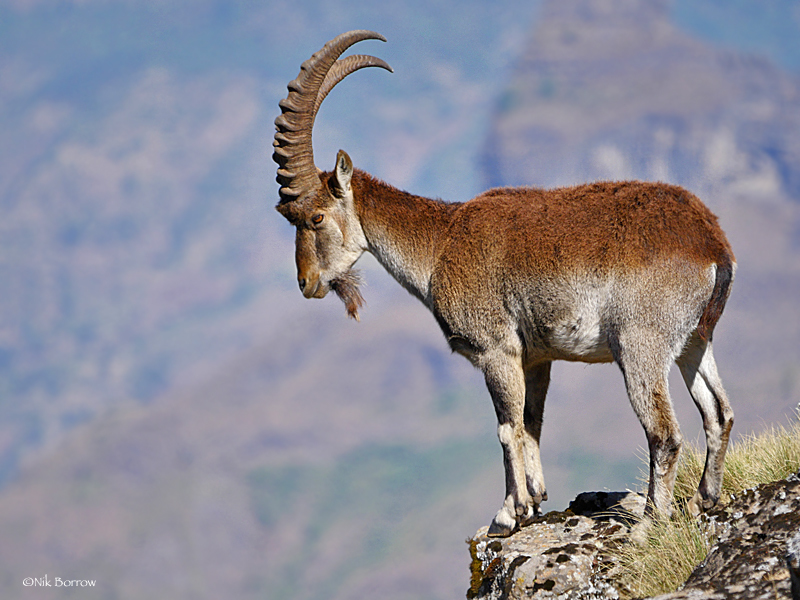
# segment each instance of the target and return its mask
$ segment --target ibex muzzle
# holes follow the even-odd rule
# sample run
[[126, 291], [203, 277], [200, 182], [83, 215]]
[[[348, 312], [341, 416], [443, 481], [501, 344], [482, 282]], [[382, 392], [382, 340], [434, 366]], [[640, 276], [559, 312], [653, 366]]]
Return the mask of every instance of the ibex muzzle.
[[538, 447], [552, 361], [615, 362], [622, 372], [630, 401], [644, 429], [650, 453], [649, 512], [669, 515], [682, 438], [669, 395], [667, 376], [672, 361], [677, 363], [692, 397], [702, 415], [707, 444], [706, 468], [689, 508], [696, 513], [715, 504], [720, 494], [724, 459], [734, 417], [716, 369], [710, 338], [726, 303], [736, 268], [733, 252], [714, 215], [694, 195], [679, 187], [661, 183], [605, 182], [551, 190], [531, 188], [492, 189], [465, 203], [446, 203], [405, 193], [354, 168], [348, 155], [339, 150], [333, 171], [321, 172], [314, 165], [311, 139], [314, 120], [323, 98], [347, 75], [367, 65], [391, 69], [382, 59], [359, 55], [338, 59], [347, 48], [360, 40], [385, 38], [371, 31], [352, 31], [336, 37], [302, 65], [276, 120], [274, 160], [279, 164], [280, 201], [276, 208], [297, 228], [296, 253], [299, 286], [306, 297], [322, 298], [332, 289], [346, 304], [348, 314], [356, 319], [363, 302], [353, 265], [365, 250], [373, 254], [390, 274], [431, 310], [453, 350], [467, 357], [484, 375], [496, 412], [506, 478], [506, 498], [490, 525], [489, 534], [505, 537], [540, 513], [540, 503], [547, 498]]

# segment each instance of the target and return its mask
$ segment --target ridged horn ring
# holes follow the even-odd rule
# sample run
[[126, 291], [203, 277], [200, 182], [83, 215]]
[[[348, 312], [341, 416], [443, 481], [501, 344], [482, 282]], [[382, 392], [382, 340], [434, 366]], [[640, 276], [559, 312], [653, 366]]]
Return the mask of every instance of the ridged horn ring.
[[383, 60], [369, 55], [354, 55], [338, 60], [342, 53], [355, 43], [369, 39], [386, 40], [380, 33], [364, 30], [354, 30], [337, 36], [302, 64], [299, 75], [288, 84], [289, 95], [278, 103], [282, 111], [275, 121], [276, 132], [273, 143], [273, 160], [278, 164], [277, 181], [281, 185], [279, 206], [298, 200], [317, 188], [320, 184], [313, 157], [312, 134], [315, 118], [323, 100], [334, 87], [348, 75], [362, 68], [376, 66], [392, 72], [392, 68]]

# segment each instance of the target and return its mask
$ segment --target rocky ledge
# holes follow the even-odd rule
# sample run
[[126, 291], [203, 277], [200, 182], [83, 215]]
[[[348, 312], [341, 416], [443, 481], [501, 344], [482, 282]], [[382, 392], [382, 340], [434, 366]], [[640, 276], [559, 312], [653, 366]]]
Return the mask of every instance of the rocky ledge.
[[[634, 597], [619, 580], [620, 567], [613, 550], [621, 545], [630, 543], [630, 528], [642, 513], [645, 499], [634, 493], [589, 492], [580, 494], [565, 511], [548, 513], [508, 538], [489, 538], [484, 527], [469, 542], [471, 558], [471, 579], [466, 598], [484, 600], [513, 600], [527, 598], [571, 600], [605, 600]], [[714, 528], [718, 538], [705, 560], [697, 566], [680, 590], [660, 596], [653, 600], [739, 599], [800, 599], [800, 476], [800, 472], [786, 479], [747, 490], [702, 517], [708, 527]]]

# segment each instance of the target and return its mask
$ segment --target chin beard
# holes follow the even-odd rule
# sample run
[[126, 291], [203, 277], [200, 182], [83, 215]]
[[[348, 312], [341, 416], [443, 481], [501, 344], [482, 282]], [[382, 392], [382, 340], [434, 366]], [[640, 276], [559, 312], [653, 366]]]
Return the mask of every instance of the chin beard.
[[359, 322], [358, 309], [362, 307], [365, 303], [360, 291], [360, 286], [363, 280], [359, 271], [350, 268], [345, 274], [334, 279], [330, 283], [330, 287], [345, 305], [348, 316]]

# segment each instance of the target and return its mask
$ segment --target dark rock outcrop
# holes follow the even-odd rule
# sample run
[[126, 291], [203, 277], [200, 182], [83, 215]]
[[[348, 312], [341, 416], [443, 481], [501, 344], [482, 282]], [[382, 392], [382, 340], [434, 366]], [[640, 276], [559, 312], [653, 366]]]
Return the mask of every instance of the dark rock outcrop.
[[798, 542], [800, 535], [800, 472], [787, 479], [759, 486], [744, 492], [726, 506], [714, 509], [707, 515], [707, 522], [717, 528], [720, 537], [706, 559], [696, 568], [680, 591], [658, 597], [658, 600], [681, 600], [701, 597], [749, 600], [799, 597], [796, 589], [793, 597], [792, 572], [797, 578]]
[[642, 514], [645, 498], [633, 493], [590, 492], [579, 495], [565, 512], [551, 512], [538, 519], [535, 523], [504, 539], [486, 537], [487, 527], [483, 527], [470, 542], [472, 583], [466, 597], [485, 599], [530, 598], [595, 599], [620, 598], [620, 590], [613, 576], [618, 570], [618, 564], [609, 550], [627, 541], [630, 526]]
[[[528, 598], [578, 600], [629, 598], [634, 594], [620, 582], [620, 564], [613, 549], [630, 542], [630, 528], [642, 511], [644, 499], [634, 493], [596, 493], [580, 494], [565, 512], [549, 512], [531, 525], [504, 539], [488, 538], [484, 527], [470, 542], [472, 582], [466, 596], [471, 599], [495, 600]], [[701, 518], [718, 539], [706, 558], [692, 573], [680, 590], [659, 596], [653, 600], [800, 598], [800, 472], [791, 477], [744, 491], [724, 506], [716, 508]]]

